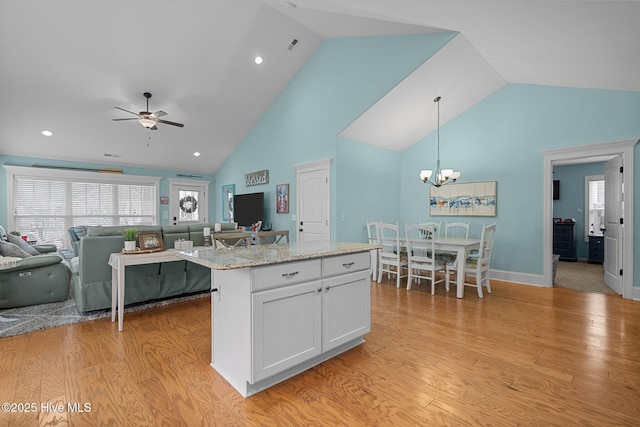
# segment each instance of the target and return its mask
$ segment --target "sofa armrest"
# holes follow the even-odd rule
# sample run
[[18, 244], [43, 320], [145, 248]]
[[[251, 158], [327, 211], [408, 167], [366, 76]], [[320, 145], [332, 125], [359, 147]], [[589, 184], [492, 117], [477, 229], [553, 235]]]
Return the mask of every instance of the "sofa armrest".
[[0, 274], [11, 272], [26, 270], [48, 266], [58, 264], [62, 262], [62, 258], [57, 255], [39, 255], [41, 256], [36, 256], [25, 258], [17, 262], [17, 266], [9, 268], [0, 270]]
[[52, 244], [41, 244], [39, 245], [33, 245], [34, 250], [35, 249], [42, 254], [50, 253], [55, 251], [56, 253], [57, 249], [56, 245]]

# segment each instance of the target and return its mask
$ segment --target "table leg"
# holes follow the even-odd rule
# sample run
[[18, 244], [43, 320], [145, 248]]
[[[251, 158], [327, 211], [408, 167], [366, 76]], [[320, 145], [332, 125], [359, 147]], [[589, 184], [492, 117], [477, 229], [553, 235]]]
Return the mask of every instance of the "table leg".
[[466, 247], [457, 247], [457, 272], [456, 276], [457, 282], [457, 298], [463, 298], [464, 294], [465, 273], [466, 251]]
[[119, 266], [118, 273], [118, 330], [121, 331], [123, 330], [123, 324], [124, 302], [124, 298], [125, 276], [125, 272], [126, 266]]
[[115, 323], [116, 308], [117, 300], [118, 278], [118, 274], [117, 269], [112, 267], [112, 289], [111, 312], [111, 321]]

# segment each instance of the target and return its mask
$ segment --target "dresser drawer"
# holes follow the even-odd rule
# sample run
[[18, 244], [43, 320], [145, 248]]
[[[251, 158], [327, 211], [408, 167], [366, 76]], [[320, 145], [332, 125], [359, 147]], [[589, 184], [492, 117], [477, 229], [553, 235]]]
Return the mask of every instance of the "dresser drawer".
[[370, 262], [371, 256], [369, 251], [363, 252], [324, 258], [322, 261], [322, 274], [324, 278], [358, 271], [365, 270], [370, 268]]
[[252, 268], [251, 287], [253, 292], [301, 283], [319, 279], [321, 276], [321, 259], [314, 259], [312, 260], [299, 261], [256, 267]]

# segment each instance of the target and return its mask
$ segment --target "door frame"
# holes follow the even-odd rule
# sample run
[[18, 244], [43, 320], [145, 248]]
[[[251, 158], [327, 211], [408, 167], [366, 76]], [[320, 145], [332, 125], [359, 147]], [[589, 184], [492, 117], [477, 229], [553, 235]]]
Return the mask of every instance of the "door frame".
[[625, 200], [622, 215], [624, 219], [625, 234], [632, 237], [623, 240], [622, 264], [624, 269], [622, 291], [622, 298], [640, 300], [640, 288], [634, 289], [633, 284], [634, 268], [633, 261], [634, 247], [633, 243], [634, 229], [633, 219], [634, 191], [634, 147], [640, 138], [629, 139], [546, 150], [540, 150], [544, 158], [544, 173], [543, 234], [543, 287], [552, 287], [553, 220], [553, 205], [552, 201], [553, 165], [567, 162], [582, 163], [599, 161], [593, 158], [612, 156], [621, 155], [624, 164], [623, 176]]
[[210, 181], [202, 180], [185, 179], [167, 178], [169, 185], [169, 198], [170, 202], [169, 211], [169, 224], [173, 226], [173, 221], [172, 217], [176, 210], [173, 199], [177, 187], [203, 187], [203, 195], [204, 199], [199, 202], [200, 207], [202, 210], [201, 223], [205, 223], [209, 221], [208, 211], [209, 197], [208, 193]]

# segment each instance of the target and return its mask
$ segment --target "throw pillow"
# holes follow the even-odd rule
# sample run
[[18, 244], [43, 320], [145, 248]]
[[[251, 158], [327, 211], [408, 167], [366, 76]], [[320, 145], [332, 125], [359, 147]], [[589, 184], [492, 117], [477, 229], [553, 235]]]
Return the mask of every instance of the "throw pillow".
[[16, 245], [6, 241], [0, 240], [0, 252], [3, 256], [23, 258], [31, 257], [32, 255], [24, 251]]
[[21, 238], [17, 236], [10, 234], [8, 236], [8, 240], [9, 242], [14, 244], [24, 251], [30, 254], [31, 255], [38, 255], [39, 253], [35, 248], [30, 245]]

